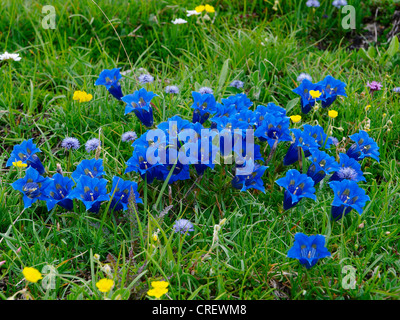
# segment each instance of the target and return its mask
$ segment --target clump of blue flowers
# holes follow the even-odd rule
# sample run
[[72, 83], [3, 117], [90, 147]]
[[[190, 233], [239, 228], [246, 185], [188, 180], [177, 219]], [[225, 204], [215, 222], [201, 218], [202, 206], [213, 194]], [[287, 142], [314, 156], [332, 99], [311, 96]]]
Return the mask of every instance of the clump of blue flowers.
[[287, 257], [291, 258], [296, 259], [303, 265], [308, 269], [314, 266], [320, 259], [331, 256], [331, 254], [325, 246], [325, 237], [322, 235], [314, 235], [308, 236], [303, 233], [296, 233], [295, 238], [294, 236], [295, 241], [293, 245], [287, 253]]

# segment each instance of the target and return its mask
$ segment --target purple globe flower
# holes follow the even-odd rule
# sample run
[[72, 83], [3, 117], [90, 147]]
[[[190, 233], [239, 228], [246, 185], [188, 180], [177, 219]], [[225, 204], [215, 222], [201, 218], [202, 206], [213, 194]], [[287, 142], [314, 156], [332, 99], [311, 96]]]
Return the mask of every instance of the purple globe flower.
[[297, 78], [297, 82], [301, 82], [300, 83], [305, 79], [306, 79], [311, 82], [312, 82], [312, 78], [309, 74], [305, 73], [300, 73], [298, 77]]
[[188, 232], [193, 232], [194, 230], [193, 224], [188, 220], [186, 219], [178, 219], [180, 220], [176, 220], [173, 226], [174, 231], [175, 233], [179, 232], [182, 234], [184, 234]]
[[229, 86], [232, 87], [234, 87], [238, 89], [243, 88], [244, 84], [245, 83], [239, 80], [233, 80], [230, 84]]
[[73, 149], [75, 150], [79, 148], [80, 146], [79, 140], [76, 138], [71, 137], [67, 137], [62, 141], [61, 146], [64, 148], [68, 150], [69, 149]]
[[339, 7], [345, 6], [347, 5], [347, 1], [345, 0], [335, 0], [332, 2], [333, 3], [331, 4], [337, 8], [341, 8]]
[[213, 94], [213, 90], [211, 88], [207, 87], [204, 87], [200, 88], [198, 92], [201, 94]]
[[179, 92], [179, 88], [176, 86], [168, 86], [165, 88], [165, 92], [169, 94], [178, 94]]
[[319, 7], [320, 5], [319, 1], [315, 0], [309, 0], [306, 2], [306, 6], [309, 7]]
[[139, 82], [142, 84], [150, 83], [154, 82], [154, 77], [148, 74], [141, 74], [138, 78]]
[[400, 87], [397, 87], [392, 90], [396, 93], [400, 93]]
[[383, 85], [379, 82], [373, 81], [370, 83], [371, 82], [367, 82], [367, 86], [369, 87], [371, 92], [377, 91], [381, 90], [382, 86]]
[[123, 142], [129, 141], [133, 141], [137, 139], [137, 135], [136, 133], [132, 131], [128, 131], [128, 132], [123, 133], [121, 138]]
[[95, 138], [88, 140], [85, 145], [85, 148], [87, 152], [90, 152], [95, 150], [99, 147], [101, 143], [99, 139]]

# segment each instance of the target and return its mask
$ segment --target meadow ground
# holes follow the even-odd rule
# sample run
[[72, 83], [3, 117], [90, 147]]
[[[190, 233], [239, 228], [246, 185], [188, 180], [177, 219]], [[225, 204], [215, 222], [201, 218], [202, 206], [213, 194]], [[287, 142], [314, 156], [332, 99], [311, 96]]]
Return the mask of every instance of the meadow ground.
[[[400, 8], [395, 1], [347, 1], [356, 11], [356, 30], [345, 30], [341, 25], [344, 14], [327, 0], [322, 0], [319, 8], [308, 8], [305, 0], [209, 0], [216, 12], [208, 14], [210, 21], [196, 15], [187, 17], [186, 12], [202, 4], [184, 0], [150, 0], [144, 1], [98, 0], [96, 4], [88, 0], [51, 1], [56, 13], [55, 29], [42, 27], [44, 1], [2, 0], [0, 8], [0, 52], [18, 53], [22, 60], [3, 62], [0, 67], [0, 264], [0, 297], [20, 299], [100, 299], [105, 298], [154, 299], [147, 294], [152, 281], [163, 280], [169, 282], [168, 291], [161, 299], [398, 299], [400, 295], [399, 213], [400, 197], [399, 155], [400, 94], [392, 90], [400, 85], [400, 58], [398, 43], [387, 41], [394, 25], [393, 14]], [[143, 86], [160, 96], [152, 99], [155, 125], [177, 115], [192, 121], [192, 92], [204, 87], [212, 87], [216, 100], [244, 91], [255, 107], [272, 102], [286, 109], [287, 116], [302, 115], [301, 122], [290, 126], [299, 128], [304, 124], [320, 125], [341, 143], [329, 152], [335, 156], [351, 147], [350, 135], [366, 130], [379, 146], [380, 162], [368, 157], [360, 161], [366, 181], [358, 183], [370, 198], [359, 215], [354, 209], [338, 222], [329, 219], [334, 195], [326, 179], [315, 185], [316, 201], [304, 199], [290, 210], [283, 210], [284, 190], [274, 182], [284, 176], [289, 169], [300, 169], [298, 164], [284, 166], [282, 162], [290, 143], [280, 142], [262, 178], [266, 193], [253, 189], [242, 192], [232, 187], [233, 166], [224, 164], [208, 170], [201, 177], [192, 169], [190, 179], [169, 184], [156, 180], [150, 185], [134, 172], [125, 174], [126, 162], [133, 155], [130, 143], [120, 141], [123, 132], [134, 131], [139, 136], [148, 129], [132, 114], [124, 115], [125, 104], [113, 98], [104, 87], [93, 85], [102, 70], [117, 68], [126, 73], [120, 84], [125, 95], [143, 87], [136, 78], [142, 73], [150, 73], [156, 80]], [[46, 170], [45, 177], [53, 177], [59, 163], [67, 177], [83, 159], [93, 159], [95, 152], [87, 153], [84, 144], [91, 138], [100, 138], [102, 145], [100, 156], [109, 185], [114, 175], [137, 182], [142, 204], [130, 205], [128, 210], [108, 212], [109, 204], [103, 203], [98, 214], [87, 212], [82, 202], [76, 200], [72, 211], [56, 206], [49, 212], [45, 201], [38, 201], [26, 209], [20, 193], [9, 185], [25, 175], [24, 169], [6, 165], [14, 146], [30, 138], [42, 150], [38, 154]], [[316, 82], [329, 75], [346, 83], [347, 97], [339, 97], [330, 108], [339, 113], [333, 120], [324, 107], [303, 115], [298, 97], [293, 91], [299, 84], [296, 77], [304, 71]], [[287, 256], [297, 232], [324, 235], [330, 255], [309, 269]], [[22, 271], [25, 267], [34, 267], [44, 275], [41, 282], [27, 284]], [[180, 217], [193, 222], [194, 230], [183, 235], [174, 232], [173, 225]], [[76, 137], [82, 146], [73, 152], [67, 151], [60, 145], [65, 137]], [[114, 288], [105, 295], [95, 285], [102, 278], [113, 278]], [[78, 89], [94, 95], [90, 101], [80, 103], [72, 98]], [[371, 95], [367, 82], [381, 82], [382, 89]], [[179, 85], [180, 94], [165, 94], [166, 85]], [[228, 85], [235, 79], [244, 81], [244, 89], [237, 90]], [[263, 141], [260, 152], [266, 159], [271, 149]], [[352, 267], [355, 271], [355, 286], [346, 277]], [[177, 17], [187, 20], [186, 24], [171, 24]]]

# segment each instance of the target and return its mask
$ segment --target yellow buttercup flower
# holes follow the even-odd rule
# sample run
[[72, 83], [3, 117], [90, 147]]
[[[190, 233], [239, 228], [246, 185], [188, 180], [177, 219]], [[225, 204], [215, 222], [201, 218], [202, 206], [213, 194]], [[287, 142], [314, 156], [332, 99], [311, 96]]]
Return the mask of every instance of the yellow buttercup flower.
[[41, 273], [36, 269], [32, 267], [25, 267], [22, 272], [25, 278], [28, 282], [36, 283], [41, 279], [43, 278]]
[[199, 5], [201, 6], [197, 6], [195, 9], [195, 11], [199, 12], [203, 12], [205, 10], [205, 6], [203, 5]]
[[367, 111], [371, 108], [371, 105], [367, 105], [365, 108], [366, 112]]
[[106, 293], [110, 291], [114, 285], [114, 281], [111, 279], [104, 278], [100, 280], [96, 283], [96, 286], [100, 292]]
[[309, 93], [313, 99], [319, 98], [320, 97], [322, 93], [321, 92], [317, 90], [318, 91], [310, 90]]
[[206, 4], [205, 7], [206, 12], [213, 13], [215, 12], [215, 10], [213, 6]]
[[331, 118], [336, 118], [338, 116], [338, 112], [334, 110], [329, 110], [328, 112], [328, 116]]
[[147, 294], [150, 296], [153, 296], [157, 298], [158, 299], [162, 296], [168, 292], [168, 290], [167, 288], [169, 284], [165, 281], [154, 281], [150, 283], [152, 284], [153, 289], [148, 290]]
[[12, 163], [13, 165], [14, 166], [20, 168], [26, 168], [28, 165], [27, 164], [22, 162], [23, 161], [17, 161]]
[[151, 282], [152, 287], [158, 289], [166, 289], [168, 287], [169, 283], [165, 281], [155, 281]]
[[301, 121], [301, 116], [299, 115], [292, 115], [294, 116], [290, 116], [290, 120], [291, 119], [293, 123], [297, 123]]
[[73, 100], [76, 100], [81, 103], [90, 101], [93, 97], [91, 94], [88, 94], [84, 91], [75, 91], [73, 96]]
[[152, 239], [155, 243], [156, 242], [158, 241], [158, 235], [157, 234], [153, 234]]

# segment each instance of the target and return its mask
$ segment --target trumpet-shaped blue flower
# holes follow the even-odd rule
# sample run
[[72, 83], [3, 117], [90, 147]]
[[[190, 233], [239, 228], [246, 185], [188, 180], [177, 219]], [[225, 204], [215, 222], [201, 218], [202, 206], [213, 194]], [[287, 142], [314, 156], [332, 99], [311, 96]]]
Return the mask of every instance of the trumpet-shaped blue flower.
[[257, 125], [258, 123], [257, 116], [256, 112], [249, 110], [241, 110], [241, 111], [231, 116], [231, 118], [235, 119], [239, 121], [247, 124], [247, 128], [250, 129], [251, 129]]
[[12, 166], [14, 162], [22, 161], [22, 162], [35, 169], [40, 173], [38, 174], [43, 174], [45, 171], [44, 167], [36, 153], [41, 152], [39, 148], [36, 147], [36, 144], [33, 143], [33, 139], [23, 141], [21, 144], [14, 146], [9, 159], [6, 164], [7, 167]]
[[332, 207], [331, 212], [333, 220], [337, 220], [341, 219], [344, 215], [348, 214], [353, 208], [361, 215], [364, 207], [367, 201], [370, 201], [370, 199], [362, 188], [360, 188], [356, 182], [349, 180], [344, 180], [342, 181], [333, 181], [328, 184], [334, 192], [334, 199], [332, 203]]
[[143, 203], [142, 199], [137, 191], [138, 187], [137, 183], [133, 181], [125, 181], [118, 177], [114, 176], [113, 178], [111, 191], [109, 194], [110, 198], [112, 197], [110, 206], [110, 210], [118, 211], [121, 210], [128, 210], [128, 202], [132, 189], [135, 196], [136, 203]]
[[233, 104], [229, 104], [225, 105], [218, 103], [216, 105], [216, 113], [213, 118], [209, 119], [212, 121], [210, 122], [214, 122], [214, 119], [221, 117], [230, 117], [236, 114], [237, 112], [236, 106]]
[[249, 158], [242, 166], [236, 168], [236, 172], [235, 176], [231, 182], [233, 187], [241, 191], [245, 191], [251, 188], [257, 189], [265, 193], [265, 189], [263, 181], [261, 178], [268, 167], [260, 165], [257, 163], [255, 163], [253, 159]]
[[[161, 159], [166, 151], [166, 144], [164, 139], [163, 141], [155, 142], [148, 146], [138, 145], [134, 146], [132, 157], [126, 162], [127, 166], [125, 173], [132, 172], [136, 172], [140, 174], [143, 180], [147, 177], [147, 182], [152, 183], [155, 178], [159, 180], [163, 180], [164, 175], [163, 170], [163, 165]], [[138, 138], [134, 143], [140, 142], [141, 138]]]
[[90, 176], [82, 175], [77, 182], [77, 186], [71, 191], [67, 198], [71, 199], [75, 199], [79, 200], [83, 202], [87, 210], [94, 213], [98, 213], [102, 201], [107, 201], [110, 199], [106, 188], [107, 180], [105, 179], [90, 178]]
[[115, 68], [110, 70], [108, 69], [103, 70], [100, 74], [98, 79], [96, 80], [95, 85], [104, 85], [109, 92], [111, 94], [118, 100], [122, 100], [120, 99], [124, 96], [123, 95], [121, 87], [119, 80], [123, 77], [120, 73], [120, 68]]
[[206, 93], [202, 94], [198, 92], [192, 92], [192, 94], [194, 101], [191, 107], [194, 109], [192, 122], [194, 123], [199, 122], [202, 124], [208, 119], [210, 115], [216, 113], [217, 109], [216, 108], [216, 102], [214, 96], [210, 93]]
[[350, 137], [355, 143], [348, 149], [346, 154], [351, 158], [353, 158], [358, 161], [366, 157], [371, 157], [379, 162], [379, 148], [376, 142], [370, 137], [366, 131], [361, 130], [360, 132], [352, 135]]
[[267, 141], [271, 148], [277, 139], [278, 143], [282, 141], [292, 141], [289, 128], [290, 122], [288, 117], [277, 117], [270, 114], [267, 114], [261, 124], [256, 130], [254, 134], [257, 137], [262, 141]]
[[26, 171], [25, 177], [19, 179], [10, 185], [16, 190], [20, 191], [23, 195], [24, 208], [29, 208], [32, 204], [38, 200], [46, 200], [45, 190], [50, 183], [51, 182], [49, 178], [45, 178], [41, 176], [37, 170], [30, 166]]
[[151, 103], [150, 105], [152, 99], [157, 96], [157, 95], [152, 92], [148, 92], [144, 87], [139, 90], [131, 94], [125, 96], [120, 99], [126, 103], [125, 111], [125, 115], [133, 111], [137, 117], [145, 126], [150, 127], [153, 125], [153, 113]]
[[322, 81], [318, 83], [322, 86], [323, 90], [323, 98], [324, 98], [321, 103], [322, 107], [325, 108], [330, 106], [336, 99], [338, 95], [339, 95], [347, 97], [347, 95], [345, 89], [346, 84], [343, 82], [332, 77], [333, 76], [327, 75]]
[[307, 173], [308, 176], [311, 177], [315, 184], [319, 182], [328, 174], [335, 171], [339, 170], [339, 164], [335, 160], [334, 156], [330, 156], [325, 152], [321, 151], [317, 149], [310, 150], [311, 154], [310, 158], [309, 158], [312, 162], [309, 167]]
[[234, 95], [227, 98], [221, 99], [221, 102], [225, 107], [234, 106], [236, 110], [236, 112], [239, 112], [244, 110], [248, 110], [253, 104], [246, 94], [242, 93], [241, 93]]
[[50, 180], [51, 181], [44, 191], [46, 196], [46, 200], [48, 211], [53, 210], [54, 206], [58, 205], [69, 211], [73, 210], [73, 201], [67, 197], [75, 184], [73, 180], [67, 177], [62, 176], [60, 173], [56, 173]]
[[[321, 84], [314, 84], [310, 81], [306, 79], [304, 79], [298, 87], [293, 90], [292, 91], [297, 94], [301, 97], [301, 108], [303, 113], [307, 114], [315, 104], [316, 101], [320, 101], [324, 99], [322, 94], [323, 92], [323, 88]], [[320, 97], [313, 99], [309, 92], [312, 90], [321, 92], [321, 96]]]
[[339, 168], [336, 172], [334, 172], [330, 179], [330, 181], [341, 181], [345, 179], [351, 180], [357, 182], [362, 181], [366, 181], [365, 177], [363, 176], [363, 172], [362, 172], [360, 163], [358, 162], [354, 159], [347, 156], [346, 154], [340, 153], [339, 156], [340, 157]]
[[301, 174], [298, 170], [292, 169], [287, 172], [285, 177], [281, 178], [276, 181], [277, 184], [285, 189], [283, 206], [284, 210], [288, 210], [297, 204], [301, 199], [305, 197], [310, 198], [316, 201], [315, 191], [314, 184], [313, 180], [305, 174]]
[[95, 160], [97, 159], [93, 159], [89, 160], [85, 159], [81, 161], [81, 162], [77, 167], [75, 171], [71, 174], [71, 176], [76, 183], [79, 180], [81, 176], [87, 176], [91, 178], [102, 178], [102, 176], [106, 174], [105, 173], [103, 167], [103, 160], [101, 159]]
[[305, 157], [309, 157], [311, 154], [310, 150], [314, 148], [329, 148], [332, 143], [332, 139], [325, 134], [323, 128], [318, 125], [313, 126], [306, 124], [303, 127], [303, 132], [299, 129], [291, 129], [291, 131], [295, 137], [295, 142], [291, 144], [285, 157], [283, 161], [284, 165], [289, 165], [295, 163], [298, 159], [298, 147], [302, 147]]
[[320, 259], [331, 256], [331, 254], [325, 246], [325, 237], [322, 235], [314, 235], [308, 236], [302, 233], [296, 233], [295, 237], [295, 241], [293, 245], [287, 254], [287, 257], [295, 259], [298, 259], [301, 264], [306, 266], [307, 270], [308, 269], [315, 265], [318, 261]]

